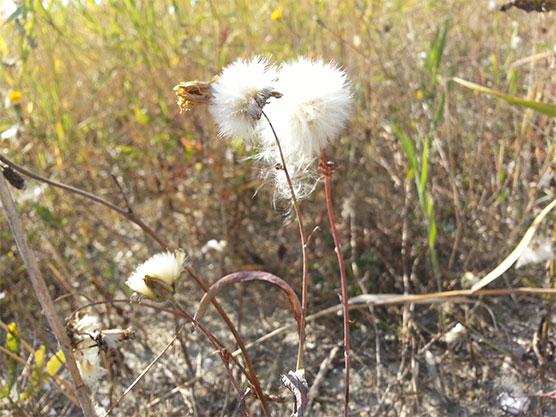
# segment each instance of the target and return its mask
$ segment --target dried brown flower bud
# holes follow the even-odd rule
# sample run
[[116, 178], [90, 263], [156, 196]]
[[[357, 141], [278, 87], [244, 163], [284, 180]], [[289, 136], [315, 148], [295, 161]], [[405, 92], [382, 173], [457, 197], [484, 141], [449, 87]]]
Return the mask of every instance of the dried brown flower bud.
[[7, 181], [14, 187], [21, 190], [25, 188], [25, 182], [24, 178], [15, 171], [11, 168], [11, 167], [7, 166], [2, 168], [2, 172]]
[[212, 97], [211, 88], [212, 83], [218, 79], [215, 76], [211, 81], [207, 82], [201, 81], [194, 81], [182, 82], [175, 86], [174, 91], [177, 97], [177, 103], [180, 109], [180, 113], [190, 111], [193, 106], [200, 104], [207, 104]]

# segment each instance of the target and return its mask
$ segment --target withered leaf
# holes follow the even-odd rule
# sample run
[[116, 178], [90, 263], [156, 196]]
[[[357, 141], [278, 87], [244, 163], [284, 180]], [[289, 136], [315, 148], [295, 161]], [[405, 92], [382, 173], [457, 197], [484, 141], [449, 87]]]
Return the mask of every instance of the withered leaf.
[[309, 389], [305, 376], [305, 369], [300, 369], [296, 371], [290, 371], [286, 374], [281, 376], [281, 382], [294, 396], [294, 408], [291, 417], [303, 417], [305, 409], [307, 405], [307, 397]]
[[556, 0], [517, 0], [515, 1], [509, 2], [501, 6], [500, 9], [502, 11], [506, 11], [511, 8], [514, 7], [524, 10], [529, 13], [533, 11], [538, 12], [548, 12], [556, 9]]
[[2, 168], [2, 172], [7, 181], [14, 187], [21, 190], [25, 188], [25, 179], [19, 174], [9, 166], [5, 166], [7, 167]]

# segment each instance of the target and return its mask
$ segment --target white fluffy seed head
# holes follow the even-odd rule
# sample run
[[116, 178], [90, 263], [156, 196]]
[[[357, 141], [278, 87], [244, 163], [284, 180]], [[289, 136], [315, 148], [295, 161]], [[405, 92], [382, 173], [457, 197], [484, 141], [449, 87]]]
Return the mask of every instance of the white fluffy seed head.
[[88, 346], [81, 347], [74, 353], [76, 361], [81, 377], [86, 384], [91, 387], [95, 385], [107, 372], [105, 368], [101, 366], [100, 352], [99, 348], [94, 345], [87, 347]]
[[277, 78], [277, 72], [275, 66], [271, 64], [269, 60], [263, 57], [257, 56], [250, 60], [239, 59], [224, 68], [218, 80], [212, 84], [212, 98], [209, 106], [209, 110], [218, 128], [219, 135], [224, 137], [244, 139], [250, 141], [256, 140], [259, 135], [260, 122], [258, 118], [253, 117], [253, 108], [258, 93], [262, 90], [274, 86]]
[[164, 252], [155, 254], [143, 264], [139, 265], [126, 282], [126, 285], [135, 292], [155, 301], [161, 301], [166, 298], [163, 294], [157, 293], [156, 289], [148, 285], [146, 280], [153, 278], [159, 281], [168, 288], [173, 289], [182, 271], [183, 265], [185, 261], [185, 253], [180, 250], [173, 252]]
[[[275, 88], [284, 96], [279, 100], [272, 101], [265, 109], [277, 132], [285, 155], [307, 161], [319, 156], [320, 151], [337, 139], [341, 131], [347, 125], [352, 107], [352, 98], [351, 85], [345, 72], [333, 63], [326, 63], [322, 60], [312, 60], [301, 56], [296, 61], [282, 65]], [[264, 142], [270, 147], [275, 141], [274, 136], [269, 128], [264, 129]]]
[[76, 336], [83, 337], [83, 334], [95, 334], [101, 329], [101, 325], [99, 320], [97, 316], [89, 314], [85, 314], [72, 326], [77, 334]]
[[[308, 196], [314, 189], [317, 183], [319, 176], [317, 169], [317, 163], [316, 158], [306, 159], [301, 155], [296, 156], [288, 154], [284, 155], [289, 176], [297, 199], [302, 199]], [[258, 158], [262, 159], [267, 167], [263, 172], [263, 178], [271, 180], [274, 184], [274, 201], [283, 200], [291, 200], [291, 191], [284, 171], [282, 168], [282, 162], [277, 147], [269, 148], [259, 153]]]
[[95, 340], [101, 329], [101, 325], [97, 316], [87, 313], [81, 317], [76, 321], [72, 321], [69, 325], [72, 330], [70, 334], [71, 341], [74, 348], [74, 354], [79, 371], [84, 382], [88, 385], [92, 387], [106, 374], [106, 370], [102, 366], [100, 356], [100, 348]]
[[[300, 57], [296, 61], [282, 65], [279, 72], [279, 79], [275, 87], [282, 95], [281, 99], [271, 101], [264, 109], [275, 131], [266, 122], [262, 124], [262, 142], [259, 157], [271, 165], [281, 162], [274, 132], [278, 137], [296, 196], [300, 199], [305, 197], [313, 191], [319, 177], [317, 171], [317, 162], [320, 151], [336, 140], [347, 123], [352, 107], [352, 98], [351, 85], [345, 72], [332, 63]], [[273, 171], [275, 187], [275, 199], [291, 199], [291, 193], [283, 170]]]

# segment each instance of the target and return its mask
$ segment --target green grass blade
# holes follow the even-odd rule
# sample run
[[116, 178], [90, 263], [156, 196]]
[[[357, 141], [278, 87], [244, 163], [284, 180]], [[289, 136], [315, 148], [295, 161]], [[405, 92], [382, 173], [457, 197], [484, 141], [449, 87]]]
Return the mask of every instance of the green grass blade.
[[497, 91], [456, 77], [452, 79], [459, 84], [478, 92], [484, 93], [495, 97], [500, 98], [509, 103], [532, 109], [536, 111], [547, 115], [551, 117], [556, 117], [556, 105], [547, 103], [537, 102], [506, 95]]
[[416, 154], [415, 146], [412, 140], [408, 138], [406, 134], [399, 128], [396, 125], [392, 124], [393, 129], [396, 136], [399, 139], [403, 149], [409, 161], [411, 169], [416, 172], [418, 171], [418, 164]]
[[421, 175], [419, 187], [419, 191], [420, 193], [424, 193], [426, 185], [427, 178], [428, 172], [428, 158], [429, 140], [426, 140], [425, 143], [423, 150], [422, 160]]

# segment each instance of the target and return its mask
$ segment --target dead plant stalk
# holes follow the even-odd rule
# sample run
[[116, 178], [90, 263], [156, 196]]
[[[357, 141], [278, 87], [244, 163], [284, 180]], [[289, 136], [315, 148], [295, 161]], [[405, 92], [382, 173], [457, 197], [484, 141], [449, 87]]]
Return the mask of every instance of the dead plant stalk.
[[96, 417], [90, 401], [88, 388], [83, 382], [73, 355], [70, 342], [64, 328], [63, 323], [56, 311], [54, 303], [49, 293], [35, 256], [29, 244], [22, 221], [18, 213], [7, 182], [3, 175], [0, 175], [0, 198], [8, 223], [13, 234], [33, 287], [35, 293], [45, 315], [61, 348], [67, 363], [70, 374], [74, 382], [78, 399], [85, 417]]
[[[127, 209], [118, 206], [93, 194], [66, 184], [56, 182], [27, 170], [21, 167], [10, 160], [0, 155], [0, 161], [4, 163], [20, 173], [36, 180], [50, 185], [68, 192], [82, 196], [106, 207], [118, 213], [137, 225], [150, 237], [154, 240], [165, 250], [169, 250], [169, 247], [163, 239], [159, 236], [139, 218], [135, 215], [131, 207], [128, 205]], [[261, 386], [242, 338], [229, 318], [217, 301], [213, 298], [212, 303], [230, 330], [242, 352], [249, 371], [249, 378], [252, 383], [266, 416], [270, 416], [268, 408]], [[188, 273], [206, 294], [208, 288], [190, 265], [184, 268]], [[3, 183], [5, 183], [5, 178], [1, 175]], [[17, 215], [14, 204], [13, 212]], [[33, 262], [36, 257], [32, 256]], [[124, 197], [127, 203], [128, 199]]]

